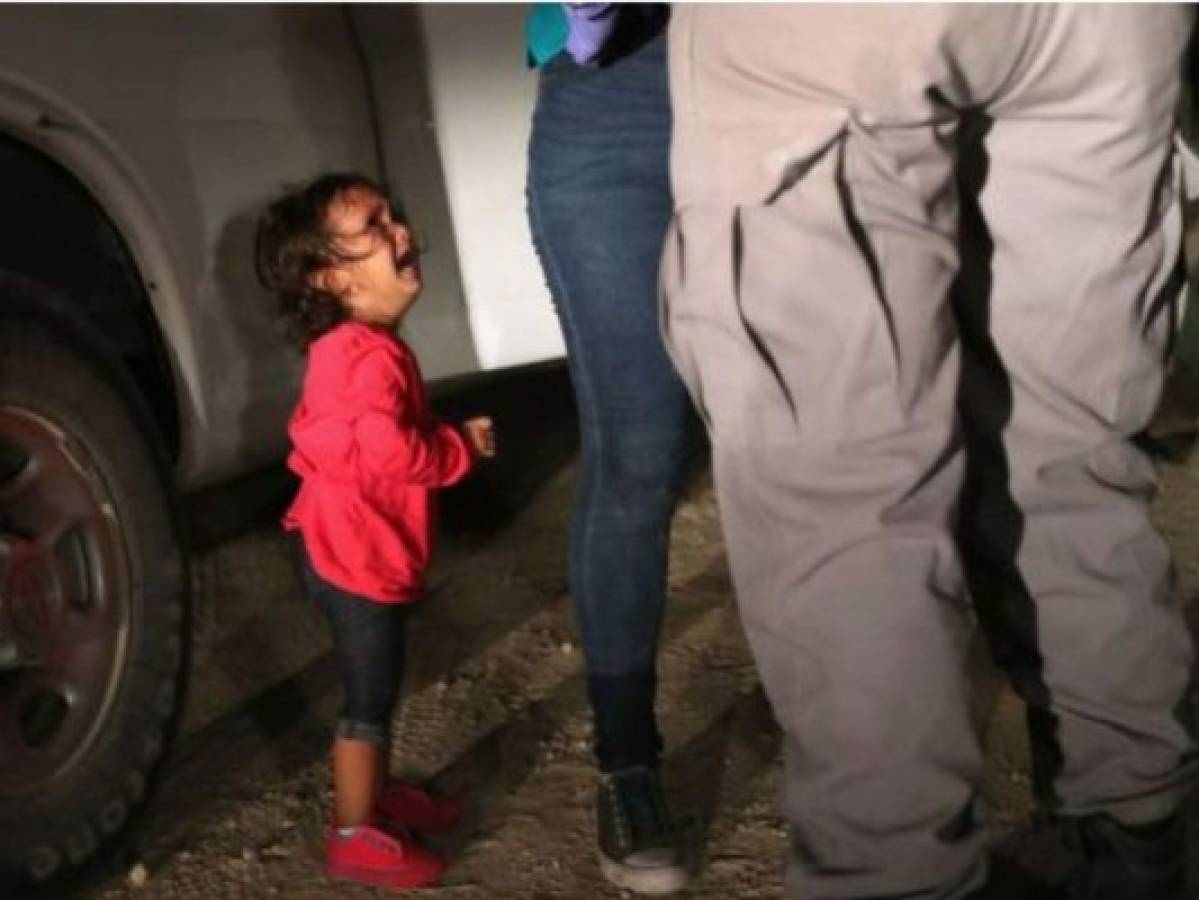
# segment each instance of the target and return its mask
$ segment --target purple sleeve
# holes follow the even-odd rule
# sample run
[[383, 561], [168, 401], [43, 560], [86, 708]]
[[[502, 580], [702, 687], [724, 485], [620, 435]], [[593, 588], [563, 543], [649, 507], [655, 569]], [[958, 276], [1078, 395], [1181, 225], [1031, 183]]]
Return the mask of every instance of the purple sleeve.
[[562, 4], [568, 23], [567, 51], [578, 65], [588, 65], [596, 62], [615, 24], [617, 13], [617, 3], [584, 2], [580, 3], [569, 2]]

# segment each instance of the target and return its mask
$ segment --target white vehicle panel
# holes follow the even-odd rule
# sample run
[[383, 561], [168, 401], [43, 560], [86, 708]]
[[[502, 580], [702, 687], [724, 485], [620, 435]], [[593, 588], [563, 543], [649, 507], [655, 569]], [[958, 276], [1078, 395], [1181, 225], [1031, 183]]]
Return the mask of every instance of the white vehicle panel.
[[524, 63], [524, 4], [461, 4], [422, 7], [429, 57], [429, 75], [437, 132], [472, 328], [483, 368], [504, 367], [563, 355], [561, 332], [532, 243], [525, 211], [526, 148], [537, 80]]
[[[250, 5], [25, 6], [0, 9], [0, 129], [44, 150], [79, 179], [121, 231], [139, 268], [172, 357], [183, 420], [179, 482], [189, 489], [276, 459], [284, 448], [284, 424], [298, 385], [299, 357], [281, 341], [270, 307], [252, 278], [251, 245], [254, 219], [269, 199], [323, 171], [356, 171], [379, 177], [375, 128], [385, 153], [386, 175], [414, 222], [431, 237], [424, 297], [404, 326], [430, 378], [547, 359], [563, 353], [560, 333], [530, 241], [524, 211], [525, 144], [536, 79], [523, 65], [522, 34], [525, 5], [488, 6], [272, 6]], [[366, 73], [372, 76], [377, 108], [373, 119]], [[357, 56], [353, 40], [355, 27], [364, 53]]]

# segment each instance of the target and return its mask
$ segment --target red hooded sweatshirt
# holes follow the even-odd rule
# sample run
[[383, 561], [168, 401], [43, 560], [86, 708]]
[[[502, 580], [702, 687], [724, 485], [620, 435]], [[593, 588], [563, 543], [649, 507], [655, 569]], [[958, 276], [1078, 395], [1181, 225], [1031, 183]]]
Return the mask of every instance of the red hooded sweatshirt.
[[344, 590], [382, 602], [402, 602], [416, 599], [422, 592], [435, 524], [434, 489], [458, 482], [472, 468], [473, 456], [463, 436], [453, 427], [432, 417], [418, 364], [411, 350], [388, 330], [346, 322], [311, 343], [301, 399], [288, 425], [293, 448], [287, 464], [302, 480], [300, 491], [283, 519], [284, 528], [301, 532], [311, 565], [322, 578]]

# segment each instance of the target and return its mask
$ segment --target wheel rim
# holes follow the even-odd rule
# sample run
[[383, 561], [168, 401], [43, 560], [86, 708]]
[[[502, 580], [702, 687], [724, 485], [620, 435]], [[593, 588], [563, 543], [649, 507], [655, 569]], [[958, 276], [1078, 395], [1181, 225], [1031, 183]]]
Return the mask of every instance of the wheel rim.
[[0, 794], [37, 793], [61, 775], [91, 746], [111, 709], [127, 655], [130, 621], [127, 556], [110, 490], [82, 443], [44, 416], [14, 406], [0, 406], [0, 762]]

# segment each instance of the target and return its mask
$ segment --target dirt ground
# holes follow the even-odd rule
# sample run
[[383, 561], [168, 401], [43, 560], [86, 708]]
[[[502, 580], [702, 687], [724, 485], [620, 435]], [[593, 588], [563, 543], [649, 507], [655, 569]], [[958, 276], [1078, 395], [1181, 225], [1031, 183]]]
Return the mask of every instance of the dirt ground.
[[[418, 895], [449, 900], [631, 897], [603, 883], [594, 860], [591, 809], [593, 781], [581, 658], [571, 619], [564, 570], [565, 523], [576, 473], [573, 413], [562, 369], [549, 366], [479, 389], [443, 392], [441, 408], [454, 414], [491, 410], [499, 420], [502, 458], [479, 478], [445, 496], [442, 548], [429, 599], [413, 618], [405, 696], [395, 721], [393, 769], [469, 799], [467, 822], [442, 843], [453, 863], [442, 884]], [[287, 484], [277, 477], [196, 500], [192, 515], [196, 523], [194, 672], [183, 728], [155, 799], [128, 842], [55, 896], [94, 900], [279, 897], [297, 900], [385, 895], [325, 880], [320, 867], [321, 830], [328, 798], [325, 744], [337, 709], [337, 686], [323, 624], [298, 597], [288, 548], [273, 519]], [[781, 763], [780, 737], [760, 688], [734, 609], [708, 470], [700, 459], [673, 531], [670, 606], [662, 640], [660, 714], [668, 749], [667, 782], [699, 871], [687, 897], [752, 900], [780, 896], [784, 833], [776, 802]], [[1032, 811], [1021, 705], [987, 666], [981, 650], [976, 655], [978, 714], [988, 752], [986, 787], [997, 839], [1030, 820]], [[1181, 589], [1189, 601], [1199, 589], [1199, 463], [1163, 465], [1163, 492], [1155, 514], [1177, 553]]]

